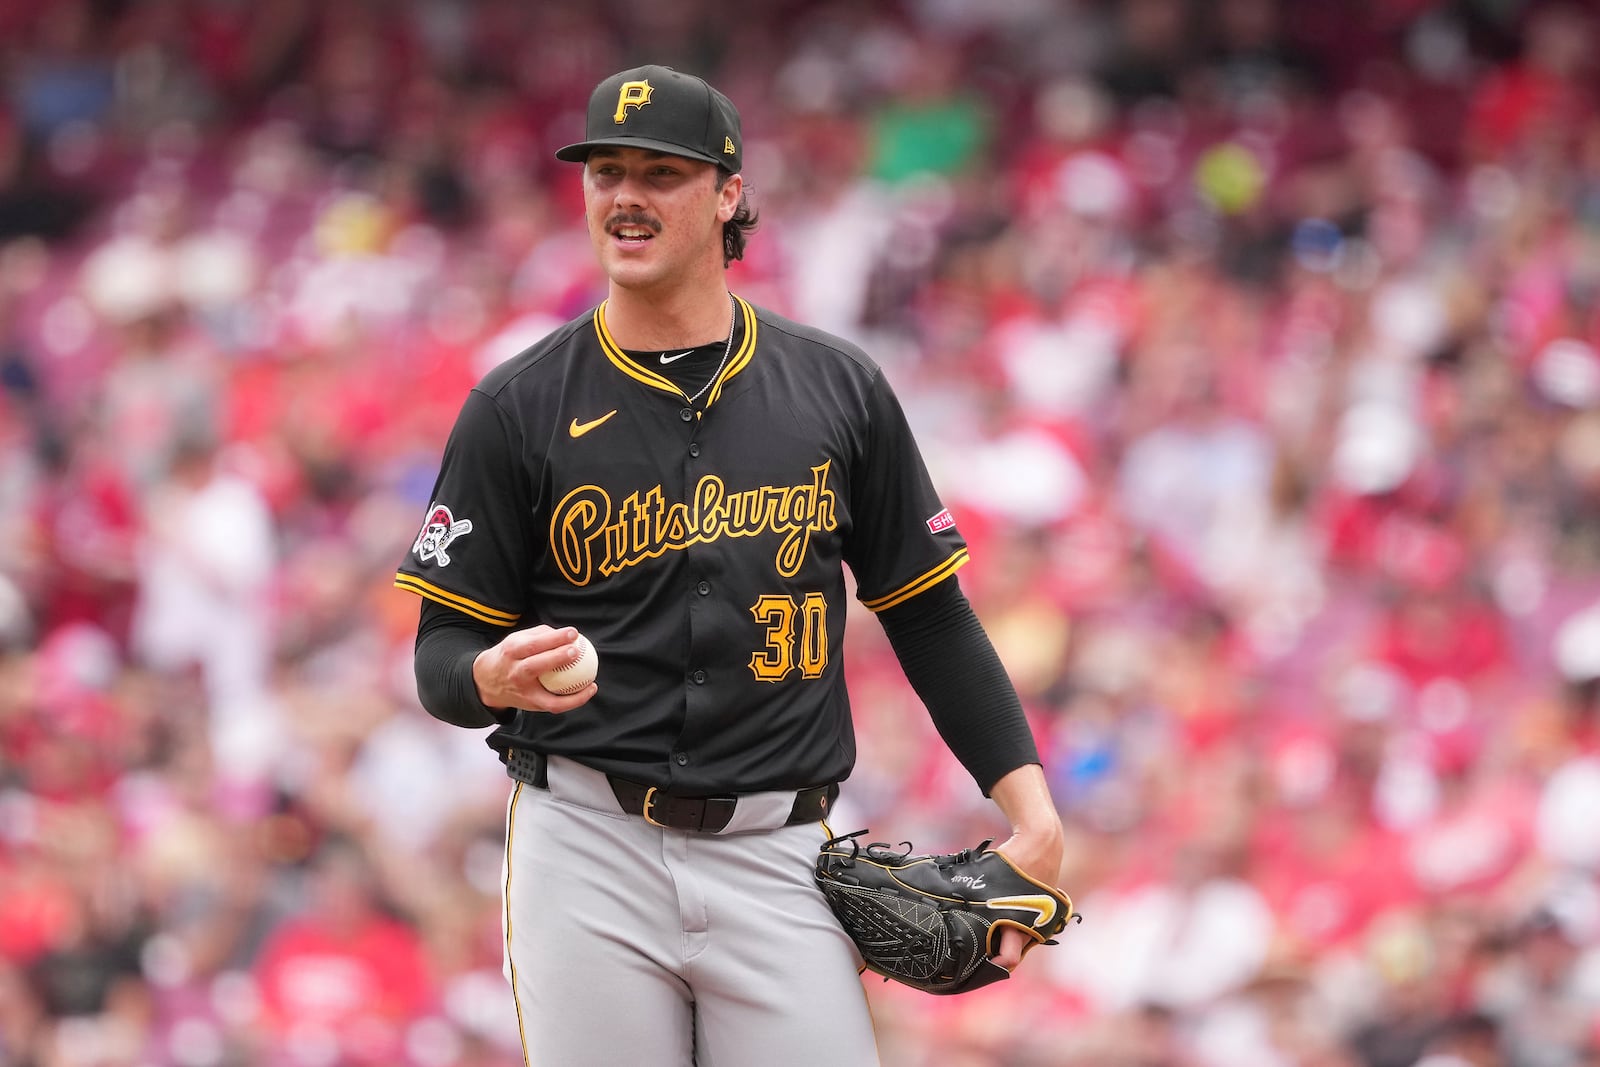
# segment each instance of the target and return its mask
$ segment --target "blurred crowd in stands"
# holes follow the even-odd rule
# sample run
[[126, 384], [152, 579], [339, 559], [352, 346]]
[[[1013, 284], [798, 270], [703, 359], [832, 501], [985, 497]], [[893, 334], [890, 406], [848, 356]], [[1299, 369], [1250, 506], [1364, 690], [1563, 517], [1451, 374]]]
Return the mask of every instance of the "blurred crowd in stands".
[[[1070, 835], [1062, 881], [1086, 917], [1003, 986], [948, 1001], [868, 982], [890, 1067], [1582, 1067], [1600, 1058], [1600, 11], [1546, 0], [772, 0], [6, 0], [0, 17], [0, 1067], [509, 1067], [523, 1061], [500, 962], [499, 877], [506, 781], [479, 733], [436, 724], [417, 705], [409, 660], [418, 604], [389, 583], [423, 515], [445, 433], [477, 376], [600, 298], [574, 169], [554, 162], [597, 78], [635, 62], [666, 62], [710, 77], [743, 108], [748, 182], [764, 221], [732, 283], [748, 299], [857, 340], [886, 367], [974, 556], [962, 580], [1024, 695]], [[991, 807], [941, 746], [868, 613], [849, 635], [861, 759], [837, 819], [935, 851], [1003, 835]]]

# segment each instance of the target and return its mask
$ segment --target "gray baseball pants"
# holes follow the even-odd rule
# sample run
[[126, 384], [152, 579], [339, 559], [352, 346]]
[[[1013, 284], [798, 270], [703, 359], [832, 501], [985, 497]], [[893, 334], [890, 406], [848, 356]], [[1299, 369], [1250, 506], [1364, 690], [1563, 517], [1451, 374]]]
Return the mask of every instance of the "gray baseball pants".
[[505, 973], [512, 987], [527, 1067], [819, 1067], [875, 1067], [879, 1062], [855, 947], [837, 924], [811, 879], [814, 859], [828, 832], [820, 822], [783, 826], [794, 794], [762, 794], [742, 799], [727, 829], [717, 835], [663, 828], [622, 812], [604, 775], [573, 761], [551, 757], [548, 791], [517, 781], [508, 802], [502, 921], [506, 947]]

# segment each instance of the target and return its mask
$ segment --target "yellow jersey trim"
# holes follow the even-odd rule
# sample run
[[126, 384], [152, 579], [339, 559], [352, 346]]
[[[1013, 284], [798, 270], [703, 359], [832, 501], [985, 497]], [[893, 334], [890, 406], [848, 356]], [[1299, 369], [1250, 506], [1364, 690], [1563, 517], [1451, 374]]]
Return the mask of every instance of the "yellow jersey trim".
[[[625, 375], [650, 387], [687, 399], [688, 395], [668, 378], [630, 359], [612, 337], [605, 322], [605, 309], [608, 302], [604, 300], [595, 310], [593, 318], [595, 328], [602, 350], [610, 362]], [[705, 406], [709, 407], [719, 396], [725, 384], [750, 363], [754, 354], [758, 329], [753, 309], [746, 301], [735, 295], [734, 300], [745, 325], [744, 337], [738, 350], [729, 360], [708, 393]]]
[[401, 572], [396, 575], [393, 583], [395, 587], [455, 609], [486, 623], [506, 627], [514, 626], [521, 616], [489, 607], [478, 602], [440, 588], [416, 576]]
[[756, 343], [757, 323], [753, 310], [743, 299], [735, 296], [735, 300], [742, 312], [746, 326], [745, 336], [738, 351], [721, 373], [709, 392], [706, 402], [708, 408], [720, 395], [725, 385], [752, 361]]
[[935, 567], [888, 594], [862, 602], [865, 607], [876, 613], [898, 605], [925, 591], [953, 574], [968, 562], [970, 557], [966, 548], [961, 548], [950, 557]]

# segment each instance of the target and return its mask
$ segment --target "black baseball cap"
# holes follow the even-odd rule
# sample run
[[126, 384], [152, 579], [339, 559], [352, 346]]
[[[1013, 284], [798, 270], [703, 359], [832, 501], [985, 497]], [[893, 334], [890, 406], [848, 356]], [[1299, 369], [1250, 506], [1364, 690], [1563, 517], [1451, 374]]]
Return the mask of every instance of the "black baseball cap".
[[742, 167], [742, 144], [739, 112], [727, 97], [700, 78], [660, 65], [647, 65], [617, 73], [601, 82], [591, 94], [586, 117], [586, 140], [560, 148], [555, 157], [568, 162], [583, 162], [591, 150], [598, 147], [630, 147], [664, 152], [714, 163], [735, 174]]

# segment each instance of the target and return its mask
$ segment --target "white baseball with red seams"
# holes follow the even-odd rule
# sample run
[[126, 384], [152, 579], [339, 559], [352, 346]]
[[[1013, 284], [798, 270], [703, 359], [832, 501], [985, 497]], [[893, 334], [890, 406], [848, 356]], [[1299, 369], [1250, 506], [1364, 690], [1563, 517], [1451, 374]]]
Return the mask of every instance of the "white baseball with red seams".
[[577, 658], [565, 665], [543, 673], [538, 680], [550, 692], [560, 695], [568, 695], [578, 692], [594, 681], [597, 674], [598, 662], [597, 654], [587, 638], [580, 633], [574, 642], [578, 650]]

